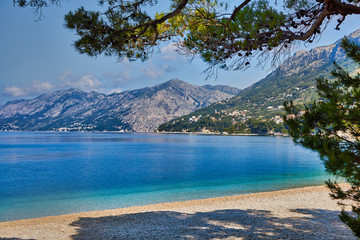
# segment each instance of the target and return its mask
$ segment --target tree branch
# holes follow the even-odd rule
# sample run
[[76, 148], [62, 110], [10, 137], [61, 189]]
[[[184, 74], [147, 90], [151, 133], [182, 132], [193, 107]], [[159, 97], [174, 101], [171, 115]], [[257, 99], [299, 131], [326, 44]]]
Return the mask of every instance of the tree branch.
[[233, 21], [236, 15], [242, 8], [248, 4], [251, 0], [245, 0], [244, 2], [237, 7], [235, 9], [229, 18], [227, 24], [228, 24], [232, 21]]
[[325, 18], [329, 15], [331, 15], [332, 12], [330, 12], [325, 8], [324, 8], [316, 19], [316, 21], [311, 25], [310, 29], [306, 31], [306, 32], [301, 35], [294, 35], [293, 38], [295, 40], [299, 40], [304, 41], [311, 37], [322, 24]]
[[156, 25], [162, 23], [171, 18], [174, 17], [180, 13], [182, 9], [184, 9], [188, 2], [188, 0], [182, 0], [175, 10], [172, 12], [167, 14], [161, 18], [159, 19], [153, 20], [149, 22], [148, 21], [148, 25]]
[[334, 0], [325, 0], [325, 4], [328, 10], [331, 11], [337, 11], [341, 14], [343, 15], [356, 14], [360, 14], [360, 7], [353, 4], [347, 4], [343, 2]]

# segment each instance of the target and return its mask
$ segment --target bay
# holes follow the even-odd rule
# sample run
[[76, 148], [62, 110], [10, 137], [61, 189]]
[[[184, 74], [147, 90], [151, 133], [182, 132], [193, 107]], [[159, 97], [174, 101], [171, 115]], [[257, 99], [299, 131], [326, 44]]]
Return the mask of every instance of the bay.
[[157, 203], [187, 200], [268, 191], [323, 184], [329, 177], [325, 172], [323, 165], [317, 154], [293, 144], [290, 137], [188, 135], [174, 134], [87, 133], [37, 132], [0, 132], [0, 221], [6, 221], [95, 210], [109, 209]]

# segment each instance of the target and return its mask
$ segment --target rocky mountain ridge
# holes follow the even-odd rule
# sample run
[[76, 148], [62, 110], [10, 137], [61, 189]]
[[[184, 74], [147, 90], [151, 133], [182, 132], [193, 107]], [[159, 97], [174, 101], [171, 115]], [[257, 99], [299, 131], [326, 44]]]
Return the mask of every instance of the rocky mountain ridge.
[[[289, 76], [297, 73], [305, 71], [323, 67], [325, 65], [332, 64], [334, 60], [341, 65], [344, 61], [349, 61], [345, 56], [344, 51], [340, 48], [341, 39], [332, 44], [325, 46], [316, 47], [308, 51], [304, 50], [297, 51], [294, 55], [286, 60], [280, 65], [278, 69], [269, 75], [276, 74], [281, 74], [285, 76]], [[346, 36], [350, 40], [360, 43], [360, 29]]]
[[150, 87], [108, 95], [96, 92], [86, 92], [76, 89], [61, 90], [54, 92], [40, 95], [36, 98], [28, 100], [19, 100], [11, 101], [0, 107], [0, 130], [39, 131], [122, 131], [149, 132], [153, 131], [162, 123], [224, 99], [232, 97], [241, 91], [238, 89], [226, 86], [196, 86], [177, 79], [173, 79], [165, 83]]

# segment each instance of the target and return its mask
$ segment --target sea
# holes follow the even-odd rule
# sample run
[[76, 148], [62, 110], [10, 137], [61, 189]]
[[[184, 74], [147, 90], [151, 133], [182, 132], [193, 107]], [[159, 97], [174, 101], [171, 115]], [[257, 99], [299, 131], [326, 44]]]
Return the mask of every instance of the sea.
[[318, 185], [323, 185], [325, 180], [331, 177], [326, 173], [322, 162], [316, 153], [294, 144], [290, 137], [254, 136], [230, 136], [179, 134], [100, 133], [90, 132], [0, 132], [0, 221], [7, 221], [88, 211], [120, 208], [166, 202], [180, 201], [259, 192]]

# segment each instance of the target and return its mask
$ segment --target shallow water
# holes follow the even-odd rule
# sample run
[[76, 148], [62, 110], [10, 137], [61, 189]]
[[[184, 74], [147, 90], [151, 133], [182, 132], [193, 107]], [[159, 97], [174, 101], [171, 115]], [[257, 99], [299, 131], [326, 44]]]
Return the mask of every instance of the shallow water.
[[316, 154], [293, 144], [291, 139], [286, 137], [181, 135], [94, 133], [28, 133], [0, 132], [0, 221], [5, 221], [94, 210], [99, 210], [155, 203], [195, 199], [266, 191], [322, 184], [329, 176], [325, 174], [323, 165]]

